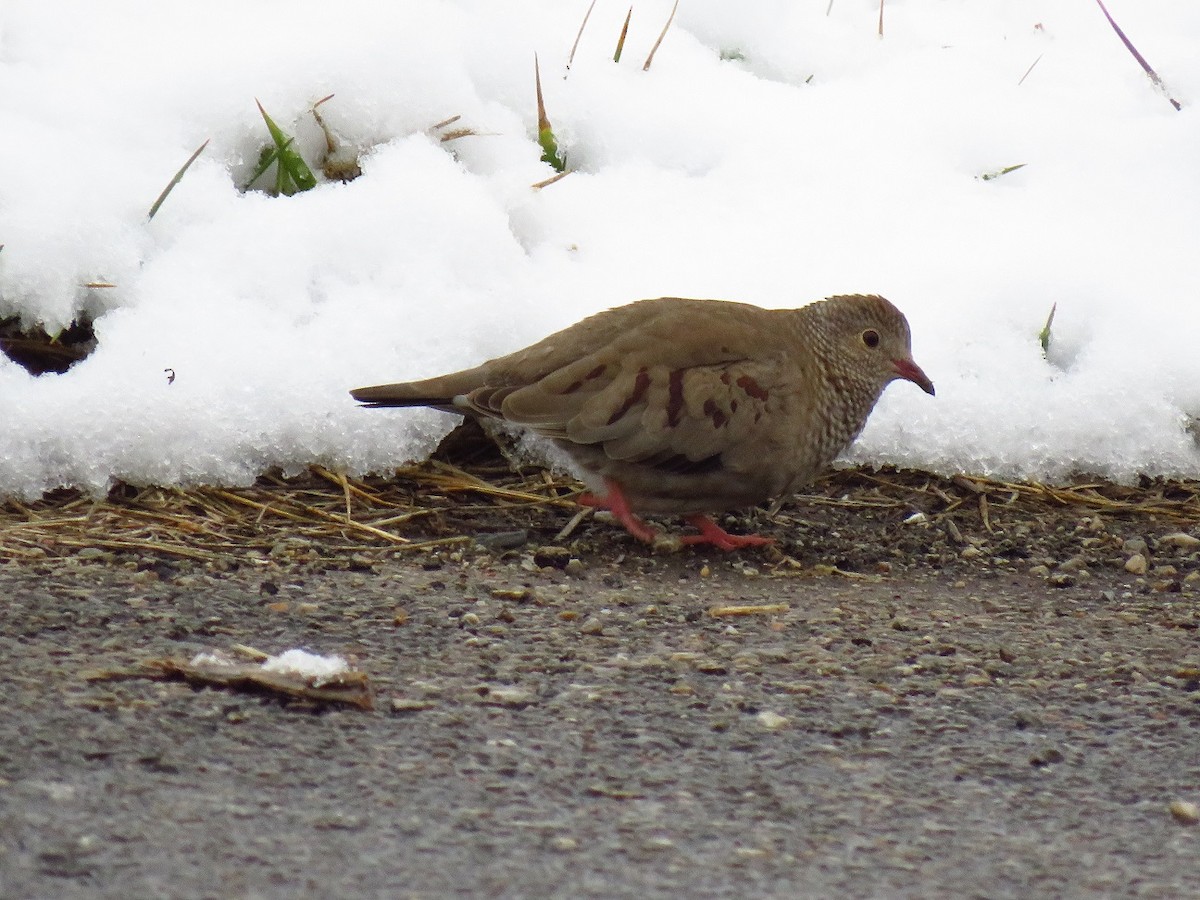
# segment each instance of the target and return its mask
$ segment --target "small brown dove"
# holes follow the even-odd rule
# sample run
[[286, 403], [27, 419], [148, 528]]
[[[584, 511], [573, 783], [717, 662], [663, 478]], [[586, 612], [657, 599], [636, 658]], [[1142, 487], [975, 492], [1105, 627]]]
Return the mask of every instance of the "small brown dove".
[[717, 300], [666, 298], [644, 300], [596, 314], [527, 348], [459, 372], [419, 381], [358, 388], [350, 395], [371, 407], [429, 406], [469, 416], [503, 420], [549, 438], [575, 462], [592, 492], [579, 498], [582, 504], [607, 509], [635, 537], [652, 543], [656, 535], [636, 514], [680, 514], [701, 533], [683, 537], [683, 543], [708, 543], [725, 550], [772, 543], [767, 537], [730, 535], [705, 515], [787, 496], [813, 479], [858, 436], [884, 388], [894, 379], [908, 379], [933, 396], [933, 384], [911, 357], [909, 323], [888, 300], [874, 295], [840, 295], [796, 309], [770, 310], [747, 304]]

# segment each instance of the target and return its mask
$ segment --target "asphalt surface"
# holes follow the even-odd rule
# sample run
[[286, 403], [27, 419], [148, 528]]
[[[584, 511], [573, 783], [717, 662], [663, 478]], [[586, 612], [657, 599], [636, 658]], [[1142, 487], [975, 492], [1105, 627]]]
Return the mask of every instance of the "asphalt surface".
[[[408, 560], [383, 556], [340, 571], [252, 554], [223, 570], [109, 554], [0, 565], [0, 697], [0, 895], [5, 898], [534, 897], [1200, 897], [1200, 829], [1189, 818], [1200, 798], [1200, 557], [1175, 524], [1090, 521], [1066, 514], [1035, 524], [994, 521], [990, 532], [940, 528], [834, 511], [806, 521], [807, 547], [827, 542], [831, 559], [860, 577], [780, 564], [767, 553], [657, 555], [596, 522], [588, 531], [601, 537], [579, 551], [534, 554], [535, 542], [499, 558], [471, 549]], [[349, 657], [373, 684], [375, 710], [310, 705], [266, 695], [122, 675], [152, 660], [242, 644], [273, 653], [294, 647]], [[1150, 562], [1144, 575], [1125, 570], [1141, 540]], [[732, 605], [775, 605], [743, 615], [712, 615]]]

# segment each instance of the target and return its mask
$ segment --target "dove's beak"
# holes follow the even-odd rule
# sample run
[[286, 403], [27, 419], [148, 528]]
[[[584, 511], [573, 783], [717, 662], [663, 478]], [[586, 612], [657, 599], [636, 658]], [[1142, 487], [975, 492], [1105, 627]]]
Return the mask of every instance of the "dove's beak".
[[892, 360], [897, 376], [915, 383], [925, 392], [931, 396], [935, 395], [935, 389], [932, 382], [915, 362], [908, 358]]

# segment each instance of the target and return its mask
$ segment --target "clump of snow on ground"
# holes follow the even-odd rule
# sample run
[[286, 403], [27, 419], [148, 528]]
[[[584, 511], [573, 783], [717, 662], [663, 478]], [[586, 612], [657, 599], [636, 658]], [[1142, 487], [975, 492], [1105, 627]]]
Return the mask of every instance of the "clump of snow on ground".
[[262, 663], [261, 668], [265, 671], [294, 676], [311, 681], [318, 686], [350, 671], [350, 667], [347, 661], [339, 655], [326, 656], [318, 655], [302, 649], [289, 649], [283, 653], [270, 657]]
[[[610, 59], [628, 5], [599, 0], [565, 80], [567, 55], [589, 2], [482, 4], [461, 0], [372, 5], [340, 18], [318, 3], [209, 4], [203, 12], [153, 2], [17, 2], [0, 23], [0, 258], [0, 312], [57, 331], [82, 312], [96, 316], [97, 351], [65, 374], [36, 377], [0, 358], [0, 495], [34, 496], [63, 484], [103, 491], [112, 481], [245, 484], [270, 465], [296, 471], [313, 462], [363, 474], [424, 456], [454, 420], [432, 411], [361, 411], [345, 393], [354, 386], [437, 374], [515, 349], [602, 308], [656, 295], [723, 297], [781, 308], [848, 291], [884, 293], [910, 317], [916, 358], [938, 385], [935, 399], [902, 382], [890, 388], [849, 458], [856, 461], [1049, 480], [1086, 472], [1127, 480], [1139, 474], [1200, 477], [1200, 454], [1192, 426], [1200, 411], [1196, 246], [1200, 246], [1200, 6], [1181, 0], [1144, 4], [1111, 0], [1109, 9], [1185, 106], [1179, 113], [1157, 92], [1093, 4], [888, 1], [880, 39], [875, 0], [767, 0], [751, 5], [685, 0], [648, 73], [641, 66], [670, 11], [669, 0], [637, 5], [620, 65]], [[344, 143], [361, 151], [362, 177], [279, 200], [240, 189], [266, 139], [255, 97], [314, 162], [324, 140], [307, 110], [330, 92], [321, 114]], [[533, 54], [539, 54], [548, 111], [573, 174], [539, 192], [529, 186], [552, 175], [534, 139]], [[151, 222], [145, 212], [184, 160], [206, 138], [212, 142]], [[428, 129], [451, 115], [476, 134], [442, 144]], [[1051, 348], [1044, 357], [1036, 335], [1057, 303]], [[1019, 163], [1025, 167], [987, 181], [982, 176]]]

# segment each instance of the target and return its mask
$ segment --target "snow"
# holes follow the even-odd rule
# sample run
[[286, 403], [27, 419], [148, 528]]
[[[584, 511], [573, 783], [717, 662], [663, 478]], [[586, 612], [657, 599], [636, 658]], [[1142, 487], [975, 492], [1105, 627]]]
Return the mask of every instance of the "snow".
[[[1107, 8], [1181, 101], [1179, 112], [1153, 87], [1093, 3], [886, 0], [881, 39], [876, 0], [798, 0], [684, 0], [648, 73], [641, 66], [670, 11], [670, 0], [637, 3], [620, 65], [610, 59], [628, 4], [598, 0], [566, 79], [565, 62], [589, 1], [491, 3], [451, 0], [355, 5], [345, 13], [308, 1], [204, 4], [13, 0], [0, 20], [0, 312], [57, 331], [82, 312], [96, 316], [97, 351], [63, 375], [34, 376], [0, 358], [0, 496], [33, 497], [63, 484], [103, 492], [116, 478], [139, 484], [246, 484], [271, 465], [295, 472], [314, 462], [359, 475], [423, 457], [455, 420], [433, 411], [362, 411], [346, 394], [353, 386], [439, 374], [518, 348], [595, 311], [650, 295], [706, 296], [793, 307], [834, 293], [881, 292], [908, 314], [916, 359], [938, 385], [934, 400], [904, 382], [889, 387], [849, 461], [1054, 481], [1082, 472], [1127, 481], [1138, 475], [1200, 477], [1200, 448], [1189, 427], [1200, 412], [1200, 308], [1196, 292], [1200, 263], [1200, 6], [1186, 0], [1110, 0]], [[266, 139], [256, 97], [312, 163], [324, 141], [308, 109], [331, 92], [320, 112], [342, 142], [362, 152], [362, 177], [285, 199], [239, 190]], [[552, 175], [534, 139], [533, 54], [539, 54], [547, 110], [573, 174], [539, 191], [529, 186]], [[145, 212], [181, 164], [204, 139], [212, 141], [151, 222]], [[476, 134], [443, 144], [427, 130], [451, 115]], [[1047, 357], [1036, 339], [1053, 304], [1058, 307]], [[988, 181], [978, 177], [1018, 163], [1025, 167]]]
[[[293, 648], [273, 656], [269, 656], [259, 664], [258, 669], [262, 671], [295, 677], [310, 682], [315, 688], [324, 685], [352, 671], [350, 665], [343, 657], [336, 655], [324, 656], [299, 648]], [[190, 666], [201, 669], [224, 670], [245, 668], [245, 664], [239, 662], [222, 650], [198, 652], [190, 661]]]
[[267, 659], [260, 665], [263, 671], [289, 675], [312, 680], [317, 687], [349, 672], [350, 667], [346, 660], [340, 656], [324, 656], [294, 648]]

